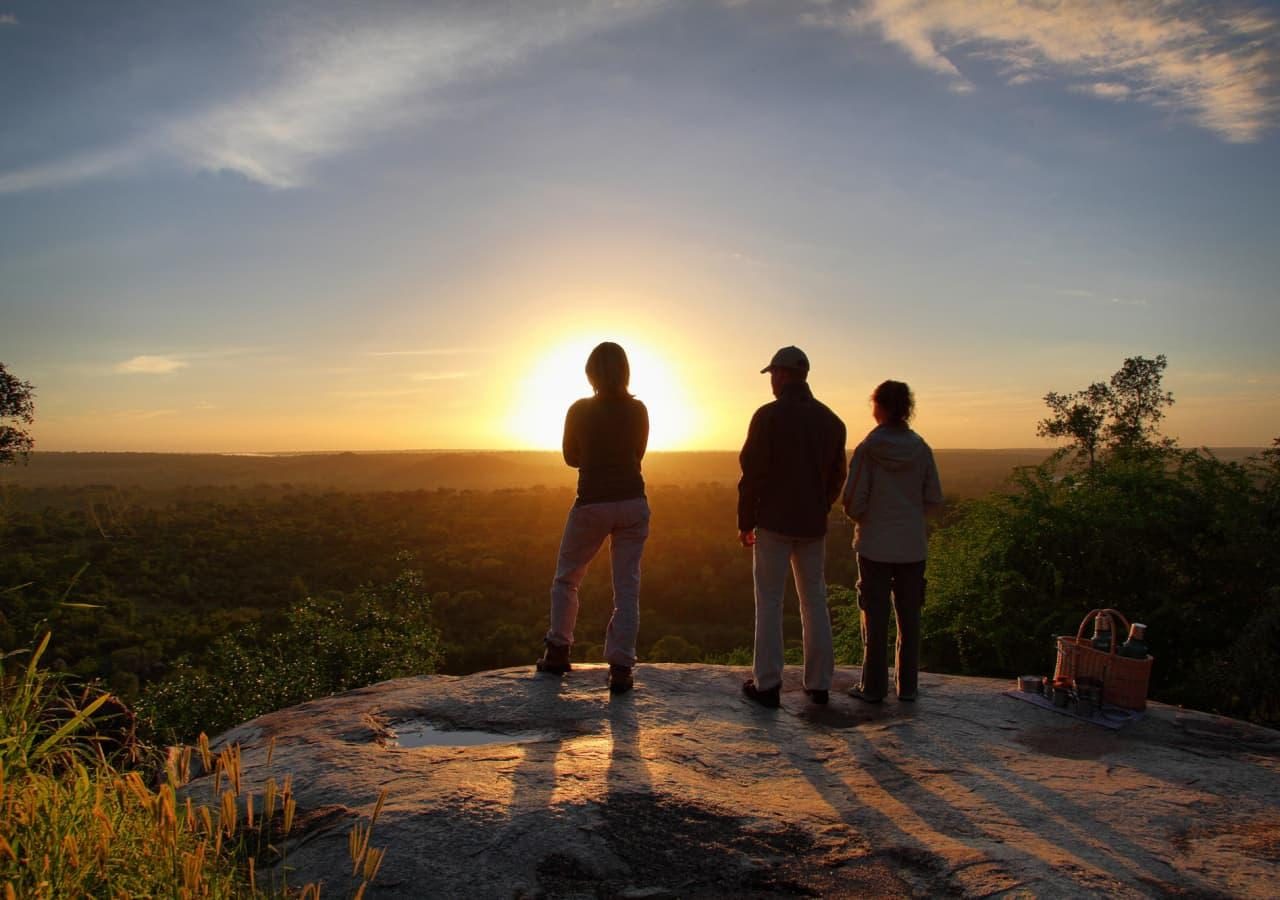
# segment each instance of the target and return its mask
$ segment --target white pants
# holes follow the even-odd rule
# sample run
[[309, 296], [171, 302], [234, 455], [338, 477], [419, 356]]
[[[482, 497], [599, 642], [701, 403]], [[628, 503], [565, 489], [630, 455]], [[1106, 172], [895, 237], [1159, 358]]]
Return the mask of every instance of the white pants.
[[755, 596], [755, 633], [753, 675], [758, 689], [768, 690], [781, 684], [784, 661], [783, 603], [788, 567], [794, 578], [799, 599], [803, 633], [804, 659], [804, 688], [811, 690], [830, 690], [834, 670], [834, 656], [824, 574], [825, 538], [795, 538], [759, 528], [753, 554], [753, 569]]
[[577, 505], [571, 508], [561, 542], [555, 578], [551, 590], [550, 628], [546, 636], [547, 642], [570, 647], [574, 641], [574, 629], [579, 609], [579, 588], [589, 564], [609, 537], [613, 580], [613, 613], [606, 632], [605, 659], [610, 664], [630, 667], [635, 665], [639, 615], [639, 595], [643, 546], [648, 535], [650, 513], [646, 498], [641, 497], [628, 500]]

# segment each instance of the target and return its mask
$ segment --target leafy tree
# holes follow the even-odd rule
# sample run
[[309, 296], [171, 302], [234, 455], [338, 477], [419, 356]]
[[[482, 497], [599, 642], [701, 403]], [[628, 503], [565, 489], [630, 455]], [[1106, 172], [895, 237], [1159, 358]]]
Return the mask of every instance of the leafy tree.
[[1078, 456], [1087, 457], [1090, 467], [1095, 465], [1102, 438], [1102, 431], [1106, 418], [1106, 406], [1110, 388], [1106, 383], [1096, 382], [1085, 389], [1071, 394], [1048, 393], [1043, 399], [1054, 415], [1039, 422], [1037, 428], [1037, 434], [1042, 437], [1059, 438], [1069, 438], [1073, 443]]
[[1017, 473], [1015, 491], [967, 502], [949, 527], [936, 531], [931, 542], [929, 607], [924, 619], [923, 660], [930, 670], [1006, 676], [1049, 671], [1055, 657], [1051, 636], [1074, 631], [1091, 608], [1112, 607], [1150, 626], [1148, 640], [1156, 660], [1151, 688], [1157, 698], [1275, 723], [1280, 701], [1274, 678], [1256, 676], [1280, 664], [1280, 558], [1273, 551], [1280, 534], [1275, 513], [1280, 470], [1266, 460], [1228, 463], [1202, 451], [1149, 455], [1118, 455], [1099, 463], [1085, 476], [1062, 471], [1058, 460]]
[[18, 458], [25, 459], [34, 443], [30, 435], [22, 426], [34, 422], [33, 385], [10, 374], [0, 362], [0, 464], [14, 463]]
[[1163, 416], [1163, 408], [1174, 403], [1172, 393], [1162, 389], [1162, 377], [1167, 364], [1166, 356], [1161, 354], [1152, 359], [1139, 356], [1127, 358], [1121, 368], [1106, 382], [1095, 382], [1085, 389], [1069, 394], [1050, 392], [1043, 399], [1053, 414], [1037, 423], [1037, 434], [1042, 437], [1070, 439], [1066, 451], [1074, 449], [1078, 457], [1087, 458], [1090, 468], [1096, 466], [1099, 452], [1104, 449], [1111, 454], [1130, 455], [1156, 449], [1169, 449], [1173, 442], [1158, 435], [1158, 425]]

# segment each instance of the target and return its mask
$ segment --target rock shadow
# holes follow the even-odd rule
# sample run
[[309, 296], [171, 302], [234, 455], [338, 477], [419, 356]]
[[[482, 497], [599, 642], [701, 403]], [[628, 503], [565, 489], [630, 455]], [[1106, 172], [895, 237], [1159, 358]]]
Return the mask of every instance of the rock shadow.
[[985, 855], [983, 844], [999, 844], [1005, 857], [1018, 859], [1024, 873], [1049, 867], [1040, 855], [1007, 843], [1000, 833], [1009, 831], [1009, 821], [1029, 835], [1047, 835], [1054, 847], [1092, 867], [1095, 882], [1129, 882], [1130, 886], [1161, 884], [1173, 891], [1175, 882], [1199, 896], [1221, 896], [1220, 892], [1191, 874], [1177, 870], [1106, 823], [1090, 809], [1071, 799], [1069, 795], [1017, 774], [994, 758], [973, 755], [970, 747], [935, 733], [935, 741], [920, 755], [923, 761], [935, 764], [935, 774], [963, 778], [966, 788], [1003, 819], [996, 829], [975, 820], [908, 773], [863, 734], [849, 731], [839, 736], [882, 788], [935, 832], [947, 836]]

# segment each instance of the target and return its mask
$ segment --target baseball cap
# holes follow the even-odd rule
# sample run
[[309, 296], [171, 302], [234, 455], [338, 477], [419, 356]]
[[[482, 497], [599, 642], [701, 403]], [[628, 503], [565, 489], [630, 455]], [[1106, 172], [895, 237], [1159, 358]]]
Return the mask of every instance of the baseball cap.
[[767, 373], [776, 368], [794, 369], [807, 372], [810, 367], [809, 361], [805, 353], [796, 346], [788, 346], [780, 349], [774, 354], [768, 366], [761, 370], [762, 374]]

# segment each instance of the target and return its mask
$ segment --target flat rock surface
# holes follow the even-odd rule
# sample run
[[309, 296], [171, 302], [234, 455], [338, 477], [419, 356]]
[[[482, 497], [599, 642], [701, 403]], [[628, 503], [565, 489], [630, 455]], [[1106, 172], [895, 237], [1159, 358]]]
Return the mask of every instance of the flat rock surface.
[[[633, 694], [609, 695], [603, 666], [578, 666], [563, 679], [522, 669], [395, 680], [266, 715], [227, 732], [215, 744], [241, 744], [245, 789], [257, 793], [268, 778], [292, 774], [299, 815], [287, 845], [290, 884], [323, 881], [325, 896], [345, 896], [354, 887], [347, 838], [354, 824], [367, 820], [382, 789], [389, 793], [371, 840], [388, 853], [367, 897], [615, 897], [916, 896], [1276, 896], [1280, 879], [1280, 732], [1153, 703], [1145, 718], [1113, 732], [1003, 696], [1004, 681], [924, 674], [918, 702], [866, 705], [844, 695], [858, 671], [840, 668], [829, 707], [809, 705], [796, 670], [788, 669], [780, 711], [755, 707], [739, 693], [746, 670], [715, 665], [639, 665]], [[207, 777], [188, 789], [199, 800], [210, 793]], [[467, 740], [471, 746], [402, 745]]]

